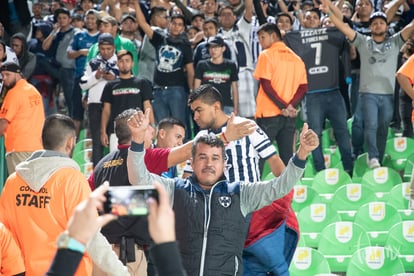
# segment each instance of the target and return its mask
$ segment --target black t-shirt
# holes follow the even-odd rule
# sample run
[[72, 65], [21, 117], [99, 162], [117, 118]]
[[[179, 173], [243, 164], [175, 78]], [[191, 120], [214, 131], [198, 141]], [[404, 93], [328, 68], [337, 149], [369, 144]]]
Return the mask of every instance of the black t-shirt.
[[113, 125], [114, 119], [117, 115], [121, 113], [125, 110], [131, 108], [140, 108], [142, 111], [144, 108], [143, 104], [145, 100], [152, 100], [153, 96], [152, 91], [152, 87], [151, 82], [147, 80], [142, 78], [133, 77], [128, 79], [116, 79], [107, 83], [104, 88], [101, 98], [101, 102], [105, 103], [106, 102], [111, 104], [111, 115], [108, 124], [107, 129], [108, 133], [113, 133], [114, 131]]
[[[294, 52], [302, 58], [306, 66], [308, 77], [308, 82], [309, 92], [318, 92], [329, 91], [339, 87], [339, 74], [340, 58], [342, 55], [342, 62], [349, 64], [349, 56], [348, 45], [344, 35], [335, 28], [316, 28], [314, 29], [305, 29], [298, 31], [288, 32], [284, 38], [287, 46], [291, 48]], [[344, 59], [345, 54], [348, 59], [346, 62]]]
[[193, 62], [193, 56], [191, 46], [188, 40], [182, 36], [176, 38], [172, 38], [158, 32], [154, 32], [153, 37], [150, 41], [156, 49], [156, 67], [154, 77], [154, 84], [161, 86], [184, 86], [186, 82], [186, 76], [183, 69], [184, 69], [185, 65]]
[[222, 95], [223, 101], [223, 106], [233, 106], [232, 96], [231, 89], [231, 83], [234, 81], [238, 81], [238, 70], [235, 62], [225, 59], [224, 58], [223, 63], [219, 64], [215, 64], [208, 60], [204, 60], [199, 62], [196, 68], [195, 73], [195, 78], [201, 80], [201, 84], [210, 84], [219, 90]]

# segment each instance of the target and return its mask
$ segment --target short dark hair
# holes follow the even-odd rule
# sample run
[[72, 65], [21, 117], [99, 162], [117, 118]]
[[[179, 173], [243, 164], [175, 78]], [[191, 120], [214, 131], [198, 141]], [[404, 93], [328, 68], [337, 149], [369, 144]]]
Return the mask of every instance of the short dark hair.
[[312, 8], [307, 10], [306, 9], [305, 13], [310, 12], [316, 13], [318, 16], [320, 20], [321, 18], [321, 13], [319, 9], [317, 8]]
[[131, 133], [127, 123], [129, 118], [137, 112], [137, 109], [133, 109], [131, 108], [125, 110], [116, 116], [114, 120], [114, 130], [116, 135], [118, 139], [118, 143], [121, 144], [127, 144], [130, 142], [131, 138]]
[[189, 97], [188, 103], [190, 104], [199, 99], [200, 100], [204, 103], [209, 104], [207, 105], [212, 105], [217, 102], [221, 103], [220, 104], [221, 109], [223, 110], [223, 101], [221, 93], [214, 87], [212, 85], [208, 84], [203, 84], [205, 85], [202, 85], [190, 94]]
[[165, 7], [159, 6], [154, 6], [156, 7], [152, 7], [150, 11], [150, 19], [151, 19], [155, 16], [168, 11]]
[[126, 55], [128, 55], [132, 58], [130, 59], [133, 59], [133, 55], [130, 51], [126, 50], [122, 49], [124, 50], [120, 50], [117, 54], [117, 59], [119, 59]]
[[219, 26], [217, 20], [214, 18], [207, 18], [209, 19], [205, 19], [203, 23], [203, 25], [205, 25], [209, 23], [210, 23], [214, 24], [216, 29], [218, 30]]
[[68, 138], [76, 136], [76, 128], [74, 123], [72, 119], [68, 116], [61, 114], [54, 114], [47, 117], [44, 124], [42, 131], [42, 141], [44, 149], [49, 150], [57, 150], [65, 144]]
[[192, 159], [194, 160], [196, 156], [196, 151], [198, 144], [204, 144], [212, 147], [221, 148], [223, 160], [227, 159], [226, 158], [225, 147], [223, 141], [213, 133], [208, 133], [196, 137], [193, 142], [191, 153], [192, 155]]
[[172, 14], [170, 19], [171, 23], [174, 19], [181, 19], [183, 23], [184, 27], [186, 27], [186, 21], [184, 15], [176, 13]]
[[293, 24], [293, 20], [289, 13], [285, 12], [281, 12], [277, 14], [276, 17], [276, 23], [277, 23], [279, 18], [285, 16], [283, 17], [288, 17], [291, 24], [292, 26]]
[[168, 117], [163, 119], [158, 123], [158, 130], [162, 129], [167, 130], [171, 129], [172, 128], [176, 125], [177, 125], [181, 127], [185, 130], [186, 128], [184, 123], [177, 119], [172, 117]]
[[279, 29], [276, 24], [272, 23], [264, 23], [266, 24], [261, 25], [257, 31], [257, 35], [258, 34], [261, 32], [265, 32], [269, 34], [275, 33], [279, 40], [280, 38], [281, 40], [281, 33]]
[[219, 9], [218, 13], [219, 17], [224, 9], [229, 9], [233, 14], [234, 15], [235, 15], [234, 8], [232, 6], [228, 5], [224, 6], [223, 6]]

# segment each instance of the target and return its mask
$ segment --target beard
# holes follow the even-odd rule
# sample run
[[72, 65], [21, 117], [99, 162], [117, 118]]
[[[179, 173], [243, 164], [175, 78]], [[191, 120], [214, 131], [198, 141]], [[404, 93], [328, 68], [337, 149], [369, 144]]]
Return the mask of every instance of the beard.
[[3, 85], [8, 89], [9, 89], [13, 88], [16, 84], [16, 79], [13, 80], [8, 83], [3, 82]]
[[123, 75], [130, 74], [131, 73], [131, 69], [128, 70], [124, 69], [123, 70], [119, 69], [119, 73]]

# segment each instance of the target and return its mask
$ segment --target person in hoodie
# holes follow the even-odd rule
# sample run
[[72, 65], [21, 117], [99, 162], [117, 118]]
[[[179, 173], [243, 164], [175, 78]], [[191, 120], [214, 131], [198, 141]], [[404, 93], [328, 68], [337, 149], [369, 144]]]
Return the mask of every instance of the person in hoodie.
[[19, 61], [19, 64], [21, 68], [23, 77], [27, 79], [29, 79], [32, 75], [35, 69], [36, 63], [36, 55], [28, 51], [28, 46], [26, 40], [26, 39], [23, 33], [15, 33], [11, 38], [11, 46], [15, 53]]
[[139, 26], [145, 33], [156, 50], [156, 65], [154, 77], [154, 99], [152, 103], [156, 121], [158, 122], [167, 117], [173, 117], [183, 122], [187, 122], [188, 113], [186, 108], [182, 108], [187, 105], [187, 95], [186, 86], [192, 91], [194, 79], [194, 71], [191, 45], [185, 33], [185, 21], [184, 16], [178, 14], [172, 15], [168, 30], [168, 34], [154, 31], [146, 21], [139, 4], [135, 2], [136, 18]]
[[[43, 275], [48, 269], [56, 251], [56, 241], [59, 235], [66, 229], [69, 219], [74, 212], [77, 205], [89, 196], [90, 190], [87, 180], [81, 172], [76, 162], [70, 158], [76, 142], [76, 135], [74, 122], [70, 117], [60, 114], [50, 115], [45, 121], [41, 133], [41, 138], [44, 150], [38, 150], [29, 158], [16, 167], [16, 172], [10, 175], [6, 181], [5, 187], [0, 198], [0, 220], [12, 233], [21, 249], [24, 260], [27, 275]], [[92, 261], [110, 275], [129, 275], [128, 271], [118, 260], [106, 239], [99, 232], [87, 243], [81, 240], [77, 242], [77, 246], [86, 248], [87, 253], [83, 256], [82, 261], [75, 275], [87, 276], [92, 274]]]
[[94, 58], [89, 61], [86, 65], [85, 71], [80, 80], [80, 87], [84, 90], [89, 90], [85, 96], [87, 99], [89, 127], [91, 133], [92, 143], [92, 160], [94, 167], [103, 156], [103, 147], [101, 143], [101, 124], [102, 110], [103, 106], [101, 100], [103, 90], [107, 82], [115, 79], [119, 74], [117, 63], [117, 57], [115, 53], [115, 44], [113, 36], [108, 33], [104, 33], [99, 36], [98, 41], [99, 54]]

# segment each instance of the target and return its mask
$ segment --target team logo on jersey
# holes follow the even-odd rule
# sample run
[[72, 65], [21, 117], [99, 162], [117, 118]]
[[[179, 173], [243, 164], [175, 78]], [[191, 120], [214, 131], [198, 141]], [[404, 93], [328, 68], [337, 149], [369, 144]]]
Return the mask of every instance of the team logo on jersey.
[[220, 195], [219, 200], [220, 206], [221, 204], [224, 208], [228, 208], [231, 204], [231, 197], [229, 196], [221, 196]]

